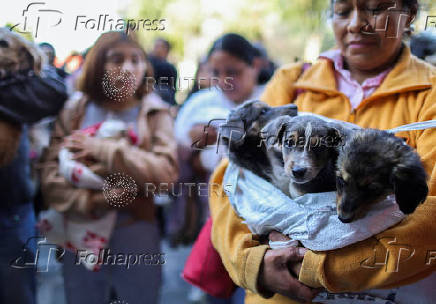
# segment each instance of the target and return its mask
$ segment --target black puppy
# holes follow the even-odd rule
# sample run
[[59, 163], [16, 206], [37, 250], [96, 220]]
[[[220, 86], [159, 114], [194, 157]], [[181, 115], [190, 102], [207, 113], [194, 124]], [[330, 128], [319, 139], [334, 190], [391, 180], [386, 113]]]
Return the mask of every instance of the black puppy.
[[317, 117], [309, 115], [289, 117], [281, 117], [269, 123], [262, 131], [267, 141], [268, 150], [267, 154], [277, 155], [281, 160], [280, 164], [286, 177], [286, 186], [288, 189], [285, 193], [294, 198], [302, 195], [306, 193], [314, 193], [332, 191], [336, 190], [335, 177], [335, 165], [338, 154], [338, 145], [340, 145], [343, 137], [338, 126]]
[[343, 147], [340, 151], [337, 162], [337, 210], [339, 219], [343, 222], [350, 222], [354, 219], [362, 217], [367, 209], [373, 204], [383, 199], [386, 195], [394, 193], [397, 202], [401, 211], [406, 214], [412, 213], [420, 203], [424, 201], [428, 193], [428, 189], [426, 181], [427, 176], [418, 154], [401, 139], [385, 131], [370, 129], [353, 130], [352, 136], [348, 137]]
[[227, 147], [229, 154], [229, 159], [237, 165], [249, 170], [267, 181], [272, 183], [280, 188], [280, 174], [274, 168], [271, 159], [267, 156], [265, 144], [262, 140], [260, 131], [268, 122], [280, 116], [286, 115], [291, 116], [297, 115], [297, 107], [292, 104], [279, 107], [269, 107], [266, 103], [259, 101], [248, 101], [231, 111], [226, 123], [220, 127], [220, 138]]

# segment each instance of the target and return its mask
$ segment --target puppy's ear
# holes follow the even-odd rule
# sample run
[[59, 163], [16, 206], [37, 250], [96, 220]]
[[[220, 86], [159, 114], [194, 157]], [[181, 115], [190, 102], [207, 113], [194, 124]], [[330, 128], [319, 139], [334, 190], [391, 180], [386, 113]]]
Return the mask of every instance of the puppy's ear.
[[277, 143], [281, 144], [283, 136], [285, 132], [286, 128], [286, 124], [290, 122], [291, 118], [290, 116], [281, 116], [266, 124], [266, 125], [261, 131], [261, 136], [263, 140], [265, 140], [267, 148], [269, 149], [275, 145]]
[[277, 107], [272, 107], [273, 111], [278, 111], [278, 114], [281, 116], [287, 115], [288, 116], [297, 116], [298, 114], [298, 110], [296, 105], [294, 104], [288, 104], [283, 106]]
[[417, 156], [418, 159], [405, 165], [401, 163], [394, 168], [392, 174], [392, 181], [397, 204], [398, 204], [401, 211], [406, 214], [412, 213], [420, 203], [424, 202], [428, 194], [427, 176], [425, 171]]
[[40, 74], [43, 64], [45, 64], [45, 56], [41, 50], [34, 44], [19, 35], [13, 35], [13, 39], [17, 41], [21, 48], [18, 50], [20, 57], [20, 69], [32, 69], [36, 75]]
[[331, 122], [328, 123], [329, 128], [333, 129], [336, 133], [334, 134], [338, 136], [337, 137], [342, 143], [342, 144], [348, 139], [352, 137], [352, 136], [356, 131], [357, 130], [362, 130], [358, 127], [356, 127], [350, 124], [348, 126], [347, 123]]
[[327, 147], [332, 148], [338, 148], [342, 145], [344, 141], [344, 137], [340, 130], [341, 129], [339, 129], [335, 127], [329, 127], [328, 133], [328, 137], [326, 141], [326, 143]]
[[336, 148], [337, 151], [339, 148], [344, 146], [347, 139], [351, 138], [355, 130], [336, 122], [329, 122], [328, 124], [329, 130], [328, 135], [329, 133], [329, 137], [327, 143], [328, 147], [332, 147]]
[[220, 126], [219, 131], [219, 135], [221, 139], [223, 139], [226, 144], [230, 144], [231, 143], [236, 144], [240, 143], [241, 144], [243, 143], [243, 139], [245, 136], [244, 122], [240, 119], [241, 120], [236, 120], [228, 121]]

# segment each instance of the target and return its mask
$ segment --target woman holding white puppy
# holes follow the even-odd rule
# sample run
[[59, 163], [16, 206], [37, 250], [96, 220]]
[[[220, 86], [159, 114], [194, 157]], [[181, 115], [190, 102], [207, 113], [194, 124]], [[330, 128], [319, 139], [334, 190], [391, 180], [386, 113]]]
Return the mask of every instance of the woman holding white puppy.
[[[151, 92], [152, 86], [146, 83], [147, 76], [152, 76], [152, 71], [145, 52], [133, 36], [120, 32], [109, 32], [100, 36], [87, 56], [79, 86], [83, 95], [69, 101], [58, 118], [42, 171], [42, 188], [45, 200], [49, 206], [64, 215], [66, 226], [63, 232], [66, 236], [62, 245], [76, 253], [66, 252], [64, 258], [64, 271], [66, 298], [68, 303], [107, 303], [115, 296], [120, 300], [130, 303], [157, 303], [161, 279], [161, 266], [165, 257], [160, 255], [160, 237], [154, 214], [153, 195], [143, 193], [145, 183], [157, 184], [174, 182], [177, 178], [176, 149], [172, 128], [173, 124], [168, 108], [157, 95]], [[93, 223], [97, 223], [93, 232], [89, 230]], [[109, 248], [104, 254], [98, 248]], [[98, 258], [98, 263], [89, 257]], [[70, 231], [68, 227], [74, 227], [74, 231]], [[93, 183], [88, 182], [91, 175]], [[113, 255], [120, 255], [118, 260]], [[149, 259], [150, 255], [157, 260]]]

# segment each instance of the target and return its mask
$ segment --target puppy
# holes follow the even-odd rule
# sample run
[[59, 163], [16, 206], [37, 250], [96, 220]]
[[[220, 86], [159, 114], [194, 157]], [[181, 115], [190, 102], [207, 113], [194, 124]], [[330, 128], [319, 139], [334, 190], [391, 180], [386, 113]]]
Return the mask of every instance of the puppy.
[[279, 107], [271, 107], [260, 101], [248, 101], [231, 111], [227, 120], [220, 128], [220, 132], [219, 137], [227, 148], [229, 153], [229, 159], [237, 165], [249, 170], [269, 182], [279, 187], [284, 183], [282, 180], [284, 175], [280, 173], [280, 168], [271, 158], [267, 156], [265, 143], [262, 140], [260, 131], [268, 122], [282, 115], [293, 116], [297, 115], [297, 107], [291, 104]]
[[342, 143], [343, 137], [337, 125], [314, 116], [306, 115], [305, 116], [287, 117], [281, 117], [267, 124], [262, 132], [267, 141], [268, 155], [277, 155], [271, 159], [280, 159], [282, 162], [275, 164], [283, 167], [287, 183], [281, 187], [287, 187], [286, 193], [292, 198], [300, 196], [306, 193], [312, 193], [332, 191], [336, 190], [335, 177], [335, 165], [338, 155], [338, 151], [337, 147]]
[[0, 28], [0, 79], [17, 72], [27, 70], [33, 70], [36, 75], [39, 75], [42, 66], [45, 60], [45, 57], [38, 47], [18, 34], [13, 32], [6, 28]]
[[337, 210], [339, 219], [343, 222], [347, 223], [363, 216], [366, 210], [389, 194], [394, 194], [401, 211], [406, 214], [412, 213], [420, 203], [424, 201], [428, 193], [428, 189], [426, 181], [427, 176], [420, 159], [417, 153], [401, 139], [385, 131], [370, 129], [354, 130], [352, 135], [346, 139], [345, 145], [340, 150], [337, 162], [336, 182], [337, 192]]

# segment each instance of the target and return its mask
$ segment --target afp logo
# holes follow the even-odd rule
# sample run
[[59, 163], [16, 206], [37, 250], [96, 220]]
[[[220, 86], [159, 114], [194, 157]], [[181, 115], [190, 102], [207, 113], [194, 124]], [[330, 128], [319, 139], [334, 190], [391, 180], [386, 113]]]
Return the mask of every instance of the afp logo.
[[374, 248], [374, 255], [362, 261], [359, 265], [363, 268], [372, 269], [376, 269], [385, 268], [385, 272], [398, 272], [401, 264], [411, 259], [415, 254], [415, 249], [408, 245], [404, 244], [397, 243], [396, 237], [384, 237], [377, 240], [387, 244], [387, 246], [378, 246]]

